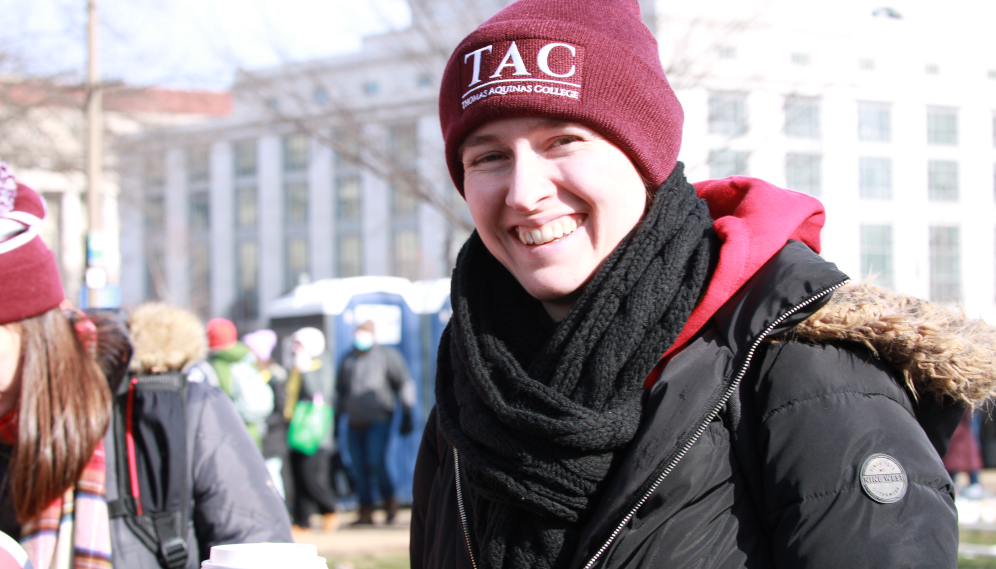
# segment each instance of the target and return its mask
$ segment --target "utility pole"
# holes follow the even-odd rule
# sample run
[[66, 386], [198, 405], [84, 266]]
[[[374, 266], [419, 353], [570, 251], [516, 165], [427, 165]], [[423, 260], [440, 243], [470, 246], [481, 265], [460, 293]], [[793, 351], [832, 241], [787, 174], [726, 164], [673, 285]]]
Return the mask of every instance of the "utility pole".
[[104, 254], [102, 176], [103, 144], [102, 85], [99, 73], [98, 42], [99, 20], [97, 8], [97, 0], [88, 0], [87, 6], [88, 10], [88, 58], [86, 92], [87, 147], [86, 153], [87, 165], [87, 198], [89, 225], [86, 242], [87, 264], [85, 281], [88, 289], [87, 304], [91, 307], [97, 307], [99, 303], [99, 290], [106, 286], [107, 274], [104, 265]]

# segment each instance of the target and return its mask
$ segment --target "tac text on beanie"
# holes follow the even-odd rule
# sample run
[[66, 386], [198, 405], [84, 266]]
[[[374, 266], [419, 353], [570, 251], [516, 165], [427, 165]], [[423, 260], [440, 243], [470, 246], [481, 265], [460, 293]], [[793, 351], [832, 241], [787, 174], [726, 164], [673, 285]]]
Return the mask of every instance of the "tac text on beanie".
[[642, 21], [638, 0], [517, 0], [485, 22], [461, 42], [448, 61], [441, 84], [439, 112], [445, 144], [447, 163], [455, 186], [463, 194], [463, 168], [458, 151], [468, 134], [493, 119], [520, 116], [550, 117], [577, 122], [594, 129], [624, 151], [655, 188], [664, 182], [675, 166], [680, 147], [683, 119], [682, 109], [664, 74], [655, 37]]

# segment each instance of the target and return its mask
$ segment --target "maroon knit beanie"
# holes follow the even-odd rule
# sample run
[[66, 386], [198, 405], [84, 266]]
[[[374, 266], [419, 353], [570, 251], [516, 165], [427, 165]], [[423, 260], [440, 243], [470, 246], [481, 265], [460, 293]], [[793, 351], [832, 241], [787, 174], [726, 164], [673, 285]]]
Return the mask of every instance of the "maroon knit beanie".
[[53, 254], [44, 243], [39, 235], [40, 227], [46, 213], [44, 201], [40, 195], [30, 188], [17, 182], [4, 164], [0, 161], [0, 324], [10, 323], [42, 314], [58, 306], [64, 298], [58, 267]]
[[664, 75], [655, 38], [641, 20], [638, 0], [518, 0], [493, 16], [462, 41], [451, 56], [442, 79], [439, 108], [448, 166], [457, 189], [463, 194], [463, 166], [457, 152], [464, 139], [478, 127], [494, 119], [515, 116], [541, 116], [576, 121], [596, 130], [624, 151], [655, 188], [665, 181], [676, 163], [681, 141], [683, 111]]

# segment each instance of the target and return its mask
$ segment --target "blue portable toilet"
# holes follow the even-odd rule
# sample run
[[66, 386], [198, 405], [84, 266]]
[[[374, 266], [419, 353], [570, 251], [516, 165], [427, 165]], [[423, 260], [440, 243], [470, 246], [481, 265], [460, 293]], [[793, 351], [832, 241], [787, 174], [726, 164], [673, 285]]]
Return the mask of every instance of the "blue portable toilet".
[[423, 406], [423, 417], [427, 417], [430, 410], [435, 403], [435, 375], [438, 349], [442, 333], [449, 322], [452, 312], [450, 301], [450, 279], [445, 279], [426, 280], [413, 282], [414, 296], [420, 299], [421, 304], [418, 310], [422, 318], [422, 342], [425, 376], [422, 395], [420, 400]]
[[[268, 312], [271, 327], [281, 340], [303, 326], [315, 326], [325, 332], [336, 376], [341, 361], [352, 349], [353, 332], [357, 326], [366, 320], [374, 321], [377, 343], [399, 350], [407, 363], [416, 391], [416, 403], [412, 413], [416, 429], [404, 437], [399, 435], [400, 409], [396, 406], [388, 448], [388, 468], [396, 484], [397, 497], [401, 503], [410, 503], [412, 499], [412, 478], [424, 423], [423, 386], [425, 382], [421, 317], [414, 311], [423, 304], [413, 293], [412, 283], [406, 279], [394, 277], [355, 277], [342, 279], [328, 279], [297, 287], [293, 292], [278, 299], [270, 305]], [[351, 466], [345, 417], [336, 417], [339, 428], [336, 444], [346, 464]]]

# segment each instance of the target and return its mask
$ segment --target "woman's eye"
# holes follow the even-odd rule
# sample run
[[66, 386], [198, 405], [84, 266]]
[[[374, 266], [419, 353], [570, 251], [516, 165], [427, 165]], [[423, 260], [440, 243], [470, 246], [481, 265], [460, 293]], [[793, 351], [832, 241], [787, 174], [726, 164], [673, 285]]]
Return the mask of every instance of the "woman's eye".
[[554, 146], [563, 146], [580, 140], [580, 138], [576, 136], [564, 136], [559, 138], [554, 142]]
[[501, 159], [504, 157], [500, 154], [496, 153], [490, 153], [482, 156], [473, 161], [473, 165], [496, 161]]

